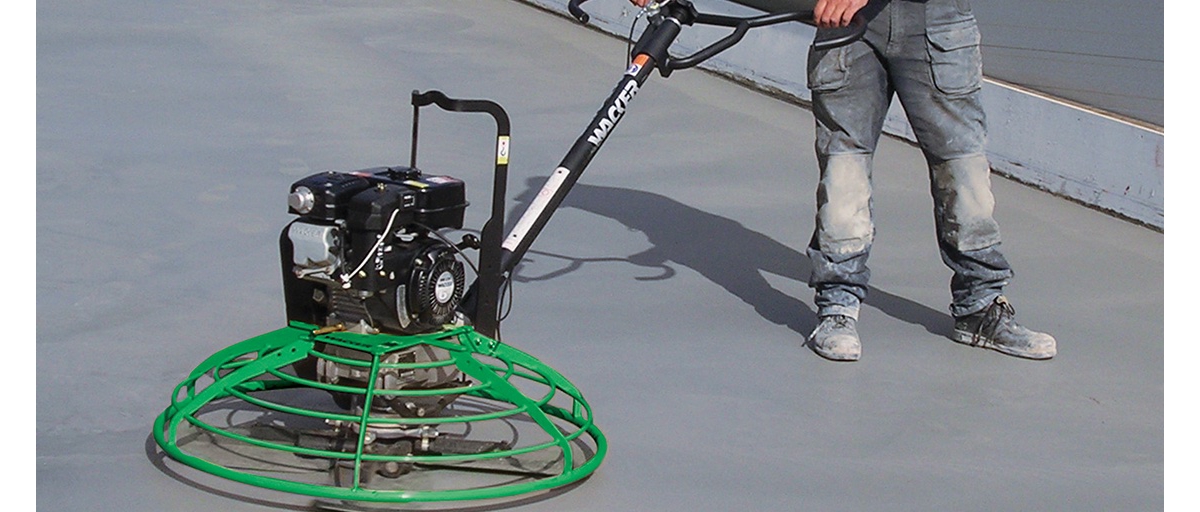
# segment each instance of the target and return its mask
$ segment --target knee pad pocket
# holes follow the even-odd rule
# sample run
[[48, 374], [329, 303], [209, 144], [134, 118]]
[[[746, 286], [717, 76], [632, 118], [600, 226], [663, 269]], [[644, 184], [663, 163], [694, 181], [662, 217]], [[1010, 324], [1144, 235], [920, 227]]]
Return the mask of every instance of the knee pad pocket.
[[932, 167], [935, 211], [940, 240], [961, 251], [970, 251], [985, 248], [1000, 243], [999, 227], [993, 217], [995, 200], [990, 188], [990, 170], [985, 157], [980, 156], [948, 161]]
[[836, 255], [854, 254], [864, 251], [873, 240], [874, 228], [871, 213], [870, 155], [831, 156], [826, 163], [818, 190], [818, 241], [822, 251]]

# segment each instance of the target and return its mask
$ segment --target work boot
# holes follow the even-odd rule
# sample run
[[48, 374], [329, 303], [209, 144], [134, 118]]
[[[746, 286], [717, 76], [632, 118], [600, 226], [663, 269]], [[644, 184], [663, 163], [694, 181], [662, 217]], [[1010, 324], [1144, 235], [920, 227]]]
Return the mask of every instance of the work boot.
[[999, 296], [984, 310], [967, 316], [956, 318], [953, 340], [960, 343], [992, 349], [1006, 354], [1029, 359], [1050, 359], [1056, 355], [1056, 340], [1048, 334], [1032, 331], [1018, 324], [1015, 320], [1015, 310], [1005, 297]]
[[808, 338], [811, 348], [818, 354], [828, 359], [836, 361], [857, 361], [861, 355], [861, 344], [856, 328], [856, 319], [842, 315], [831, 315], [820, 318], [820, 322]]

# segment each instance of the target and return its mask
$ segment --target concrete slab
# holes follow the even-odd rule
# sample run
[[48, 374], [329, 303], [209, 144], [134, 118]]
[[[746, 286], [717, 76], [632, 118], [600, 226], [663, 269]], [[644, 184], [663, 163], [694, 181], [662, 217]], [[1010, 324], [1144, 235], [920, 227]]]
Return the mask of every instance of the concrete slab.
[[[872, 261], [875, 287], [863, 316], [864, 360], [851, 365], [827, 362], [800, 345], [814, 319], [803, 248], [811, 230], [816, 173], [810, 112], [699, 71], [652, 79], [520, 269], [514, 311], [504, 325], [504, 340], [559, 369], [585, 392], [610, 443], [610, 454], [595, 476], [567, 492], [503, 505], [510, 510], [1012, 510], [1150, 510], [1164, 507], [1164, 236], [1000, 178], [994, 181], [1007, 254], [1019, 274], [1009, 291], [1024, 322], [1057, 335], [1061, 354], [1049, 363], [1017, 360], [949, 342], [948, 278], [933, 245], [931, 205], [919, 150], [890, 138], [881, 145], [876, 175], [878, 239]], [[516, 1], [120, 2], [39, 2], [37, 42], [37, 501], [39, 510], [305, 510], [312, 501], [214, 479], [164, 459], [149, 439], [150, 426], [176, 383], [207, 355], [237, 341], [281, 326], [284, 319], [276, 236], [287, 220], [284, 198], [289, 183], [312, 172], [407, 162], [411, 89], [438, 89], [454, 96], [490, 98], [504, 105], [513, 119], [512, 199], [514, 212], [539, 187], [624, 69], [624, 43]], [[466, 179], [472, 202], [467, 225], [482, 223], [490, 179], [490, 120], [423, 115], [422, 167]]]

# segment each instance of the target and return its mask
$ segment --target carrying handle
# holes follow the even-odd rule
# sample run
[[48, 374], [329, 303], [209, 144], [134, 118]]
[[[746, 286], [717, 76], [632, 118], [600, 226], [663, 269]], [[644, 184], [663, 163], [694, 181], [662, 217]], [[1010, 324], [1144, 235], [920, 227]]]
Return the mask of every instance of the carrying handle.
[[493, 179], [491, 213], [480, 234], [480, 251], [477, 278], [464, 297], [459, 309], [473, 321], [476, 331], [490, 337], [497, 336], [499, 328], [499, 300], [505, 272], [502, 266], [502, 248], [508, 168], [510, 131], [510, 122], [507, 113], [499, 104], [489, 100], [477, 99], [454, 99], [437, 90], [423, 92], [412, 90], [411, 102], [414, 109], [413, 128], [412, 167], [416, 169], [416, 155], [419, 112], [422, 107], [435, 105], [446, 111], [489, 114], [495, 121], [497, 129], [496, 141], [495, 170]]

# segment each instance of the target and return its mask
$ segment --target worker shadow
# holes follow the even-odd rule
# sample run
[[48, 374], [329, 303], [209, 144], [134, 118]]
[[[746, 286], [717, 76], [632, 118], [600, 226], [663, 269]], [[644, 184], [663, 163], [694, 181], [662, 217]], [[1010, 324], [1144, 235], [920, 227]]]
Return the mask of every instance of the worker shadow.
[[[514, 279], [520, 281], [544, 280], [575, 271], [587, 262], [618, 260], [656, 270], [651, 276], [636, 278], [642, 280], [670, 279], [675, 273], [672, 264], [692, 269], [749, 305], [766, 320], [784, 326], [806, 337], [817, 324], [816, 312], [809, 304], [774, 287], [764, 275], [771, 274], [806, 284], [812, 269], [806, 253], [746, 227], [736, 221], [689, 206], [663, 195], [632, 189], [576, 183], [561, 206], [578, 209], [612, 219], [645, 235], [651, 245], [649, 249], [624, 257], [602, 258], [573, 258], [531, 250], [529, 254], [565, 258], [569, 263], [562, 268], [536, 276], [522, 275], [518, 268]], [[892, 317], [919, 326], [938, 336], [948, 336], [951, 322], [948, 314], [872, 286], [865, 303]], [[521, 212], [541, 189], [542, 179], [532, 178], [526, 183], [527, 189], [517, 196], [516, 211]]]

